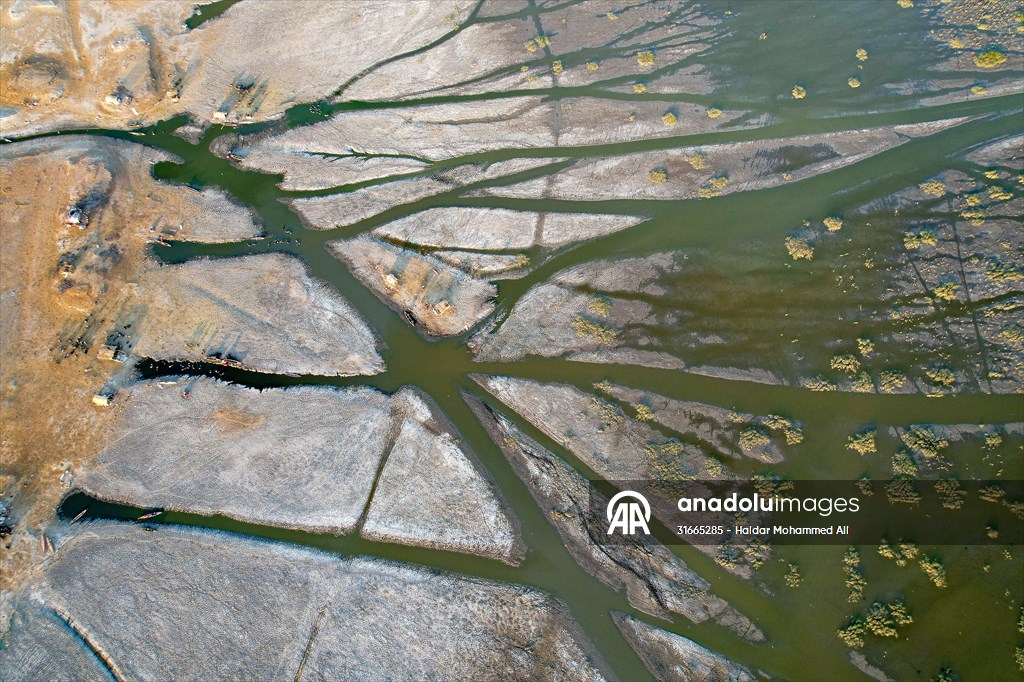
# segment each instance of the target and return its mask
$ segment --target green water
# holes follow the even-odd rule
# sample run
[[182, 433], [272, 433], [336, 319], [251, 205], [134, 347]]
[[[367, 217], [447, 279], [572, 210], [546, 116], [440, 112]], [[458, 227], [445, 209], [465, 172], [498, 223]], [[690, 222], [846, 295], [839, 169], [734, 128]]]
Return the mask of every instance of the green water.
[[[864, 461], [845, 450], [846, 436], [866, 424], [999, 424], [1023, 419], [1022, 397], [975, 392], [935, 400], [922, 395], [827, 393], [657, 369], [531, 358], [517, 363], [475, 363], [462, 338], [427, 340], [358, 282], [324, 247], [326, 241], [355, 236], [387, 221], [435, 206], [483, 206], [545, 211], [639, 214], [648, 219], [634, 228], [552, 253], [529, 252], [537, 267], [523, 279], [499, 281], [499, 315], [507, 312], [528, 289], [567, 267], [600, 258], [639, 256], [673, 249], [691, 256], [697, 272], [665, 281], [669, 293], [656, 303], [666, 310], [692, 307], [699, 324], [742, 327], [752, 310], [794, 308], [794, 317], [773, 319], [730, 350], [740, 360], [760, 362], [790, 381], [798, 373], [788, 352], [794, 335], [803, 354], [813, 359], [830, 339], [850, 337], [849, 310], [879, 294], [869, 281], [853, 303], [838, 302], [822, 286], [832, 274], [824, 264], [789, 273], [778, 253], [782, 239], [804, 220], [840, 214], [950, 168], [966, 168], [959, 157], [971, 147], [1021, 129], [1022, 97], [1014, 95], [920, 108], [913, 97], [882, 92], [879, 83], [933, 78], [907, 37], [924, 35], [918, 14], [893, 12], [890, 3], [839, 3], [837, 12], [820, 12], [823, 3], [746, 2], [730, 21], [731, 34], [716, 37], [710, 71], [729, 86], [713, 96], [611, 93], [605, 87], [555, 88], [539, 92], [556, 100], [584, 96], [701, 104], [761, 111], [773, 117], [767, 127], [571, 148], [545, 147], [471, 154], [434, 164], [420, 176], [468, 163], [483, 164], [514, 158], [551, 158], [550, 165], [415, 201], [355, 224], [327, 231], [308, 231], [281, 199], [343, 192], [393, 181], [394, 177], [312, 192], [287, 192], [277, 187], [280, 177], [243, 171], [208, 151], [215, 138], [237, 130], [213, 126], [195, 146], [173, 134], [185, 120], [174, 120], [137, 133], [84, 131], [150, 145], [176, 154], [183, 162], [157, 164], [153, 173], [162, 181], [222, 189], [260, 215], [267, 238], [215, 245], [179, 243], [155, 248], [154, 256], [167, 262], [278, 251], [301, 257], [312, 275], [344, 295], [382, 339], [387, 372], [371, 378], [284, 377], [199, 366], [149, 366], [147, 372], [206, 372], [254, 386], [369, 385], [390, 392], [411, 384], [430, 394], [489, 471], [521, 523], [530, 554], [519, 568], [463, 555], [246, 524], [225, 518], [168, 513], [155, 520], [231, 531], [338, 552], [407, 561], [463, 574], [538, 586], [564, 602], [616, 675], [625, 681], [651, 678], [610, 620], [609, 610], [623, 611], [691, 638], [749, 667], [789, 680], [867, 679], [849, 664], [847, 648], [833, 634], [856, 608], [847, 603], [841, 568], [842, 547], [786, 547], [750, 581], [735, 578], [693, 547], [671, 548], [767, 634], [768, 642], [752, 646], [715, 625], [654, 619], [634, 611], [624, 598], [579, 569], [509, 464], [467, 407], [463, 394], [487, 399], [527, 433], [588, 476], [589, 468], [525, 420], [489, 399], [469, 377], [476, 372], [567, 383], [589, 392], [601, 380], [758, 414], [784, 414], [802, 422], [807, 439], [775, 471], [793, 478], [856, 478], [867, 472], [885, 476], [884, 460]], [[938, 120], [955, 116], [976, 116], [973, 121], [805, 181], [703, 201], [624, 200], [592, 202], [463, 197], [464, 191], [549, 174], [578, 159], [631, 152]], [[898, 680], [931, 679], [943, 665], [971, 680], [1016, 679], [1010, 652], [1021, 640], [1014, 626], [1024, 594], [1021, 548], [952, 547], [933, 549], [946, 566], [950, 587], [939, 591], [914, 567], [898, 569], [866, 547], [862, 549], [868, 601], [904, 594], [916, 621], [899, 640], [869, 640], [864, 653]], [[426, 96], [409, 102], [326, 102], [292, 107], [280, 127], [302, 126], [343, 111], [504, 97], [505, 92], [468, 96]], [[643, 330], [661, 348], [696, 364], [723, 360], [718, 351], [687, 348], [672, 325]], [[64, 504], [67, 518], [88, 507], [90, 516], [136, 518], [143, 511], [74, 496]], [[991, 475], [968, 446], [953, 446], [950, 457], [978, 476]], [[1023, 477], [1019, 437], [1005, 443], [1004, 476]], [[805, 581], [798, 590], [785, 587], [783, 558], [799, 565]], [[547, 10], [531, 5], [511, 14], [543, 25]], [[880, 248], [880, 235], [866, 231], [849, 237], [859, 247]], [[567, 67], [615, 51], [605, 48], [564, 58]], [[798, 103], [785, 95], [797, 81], [815, 95]], [[209, 5], [194, 25], [227, 11], [231, 1]], [[872, 56], [860, 70], [850, 55], [865, 45]], [[879, 450], [892, 453], [897, 443], [880, 431]], [[703, 308], [694, 302], [691, 291], [713, 292]], [[968, 349], [952, 350], [950, 360], [972, 362]], [[855, 91], [845, 84], [855, 74], [865, 83]], [[498, 19], [476, 16], [468, 24]]]

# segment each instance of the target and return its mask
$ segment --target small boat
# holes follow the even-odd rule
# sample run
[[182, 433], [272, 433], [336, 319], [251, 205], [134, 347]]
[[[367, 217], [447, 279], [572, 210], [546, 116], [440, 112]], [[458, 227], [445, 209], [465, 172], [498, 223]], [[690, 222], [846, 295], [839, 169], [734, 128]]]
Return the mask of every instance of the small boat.
[[88, 511], [88, 507], [84, 509], [72, 519], [70, 523], [73, 524], [80, 520]]
[[155, 517], [163, 513], [163, 509], [147, 513], [137, 518], [138, 522], [139, 521], [150, 519]]

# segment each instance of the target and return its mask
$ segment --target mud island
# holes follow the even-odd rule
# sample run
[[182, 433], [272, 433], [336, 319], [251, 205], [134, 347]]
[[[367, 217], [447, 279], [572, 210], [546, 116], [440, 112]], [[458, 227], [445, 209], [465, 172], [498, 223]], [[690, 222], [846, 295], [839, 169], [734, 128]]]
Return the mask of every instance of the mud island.
[[[1010, 541], [1024, 507], [1012, 484], [1024, 478], [1024, 132], [1024, 12], [1007, 0], [882, 0], [865, 2], [533, 0], [90, 0], [0, 0], [0, 680], [358, 679], [363, 680], [1017, 680], [1024, 671], [1024, 547]], [[592, 531], [620, 482], [644, 481], [667, 500], [673, 482], [743, 480], [776, 492], [793, 480], [857, 480], [864, 495], [886, 495], [897, 513], [922, 502], [915, 483], [939, 480], [943, 506], [988, 505], [1009, 520], [985, 526], [986, 544], [926, 545], [911, 537], [882, 537], [868, 545], [772, 546], [769, 541], [673, 543], [674, 518], [655, 512], [649, 534], [607, 544]], [[749, 522], [740, 513], [727, 520], [739, 538]], [[985, 481], [970, 498], [958, 484]]]

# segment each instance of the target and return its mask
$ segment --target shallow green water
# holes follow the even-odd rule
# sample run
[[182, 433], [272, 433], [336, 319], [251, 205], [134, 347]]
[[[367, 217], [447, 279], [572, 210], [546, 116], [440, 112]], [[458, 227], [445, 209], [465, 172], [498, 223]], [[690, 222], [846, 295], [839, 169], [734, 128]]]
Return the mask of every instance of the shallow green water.
[[[620, 595], [592, 578], [576, 565], [518, 477], [468, 409], [462, 392], [486, 398], [470, 378], [472, 373], [504, 374], [572, 384], [586, 391], [601, 380], [758, 414], [784, 414], [803, 422], [806, 439], [776, 471], [788, 477], [857, 478], [869, 467], [844, 448], [847, 436], [865, 424], [958, 423], [999, 424], [1024, 418], [1021, 397], [978, 393], [934, 399], [925, 396], [829, 393], [636, 367], [535, 359], [514, 363], [475, 363], [464, 339], [427, 340], [364, 287], [323, 247], [326, 241], [356, 235], [392, 219], [434, 206], [483, 206], [552, 211], [640, 214], [650, 218], [640, 226], [552, 254], [530, 253], [534, 260], [547, 259], [523, 279], [499, 281], [499, 311], [508, 311], [528, 289], [568, 266], [593, 260], [680, 249], [710, 267], [728, 262], [729, 281], [699, 273], [667, 284], [671, 293], [658, 303], [668, 308], [694, 305], [687, 292], [704, 287], [719, 294], [701, 315], [740, 322], [754, 309], [777, 309], [779, 296], [797, 305], [809, 298], [802, 323], [775, 319], [736, 352], [784, 370], [791, 336], [800, 334], [798, 346], [811, 355], [828, 340], [849, 335], [849, 326], [836, 319], [845, 304], [810, 295], [829, 273], [812, 268], [800, 273], [785, 272], [778, 244], [802, 220], [840, 214], [962, 163], [955, 158], [971, 147], [1019, 130], [1022, 99], [1017, 95], [920, 108], [911, 97], [885, 94], [867, 84], [932, 77], [906, 37], [924, 35], [916, 14], [894, 12], [884, 3], [839, 3], [841, 10], [821, 13], [822, 3], [742, 2], [729, 35], [718, 38], [710, 70], [729, 86], [721, 96], [624, 95], [597, 88], [556, 88], [545, 93], [554, 98], [589, 96], [701, 103], [726, 108], [754, 107], [773, 116], [767, 128], [572, 148], [531, 148], [473, 154], [433, 165], [429, 172], [466, 163], [488, 163], [513, 158], [552, 158], [552, 164], [517, 176], [545, 175], [560, 166], [555, 157], [583, 158], [683, 146], [885, 126], [971, 115], [978, 119], [806, 181], [704, 201], [623, 201], [582, 202], [460, 197], [465, 187], [408, 204], [360, 223], [326, 232], [308, 231], [280, 199], [352, 190], [387, 179], [316, 192], [285, 192], [276, 187], [279, 177], [242, 171], [207, 150], [216, 137], [236, 130], [213, 126], [195, 146], [173, 135], [181, 119], [140, 132], [90, 131], [158, 147], [176, 154], [184, 162], [157, 164], [155, 176], [169, 182], [218, 187], [257, 212], [267, 229], [266, 239], [215, 245], [177, 243], [154, 251], [165, 262], [282, 250], [302, 258], [313, 275], [341, 292], [382, 338], [387, 372], [371, 378], [282, 377], [197, 366], [149, 366], [146, 371], [213, 373], [256, 387], [307, 384], [373, 386], [390, 392], [408, 384], [420, 387], [434, 399], [487, 468], [520, 521], [530, 554], [519, 568], [469, 556], [250, 525], [224, 518], [168, 513], [154, 521], [222, 529], [349, 554], [379, 556], [499, 580], [535, 585], [563, 600], [618, 677], [632, 681], [650, 677], [610, 620], [609, 610], [630, 612], [776, 677], [795, 680], [864, 679], [848, 662], [848, 649], [833, 634], [856, 608], [846, 603], [841, 566], [842, 547], [788, 547], [778, 554], [799, 565], [805, 584], [793, 591], [783, 584], [784, 563], [773, 559], [750, 583], [737, 578], [691, 547], [671, 548], [767, 634], [768, 642], [752, 646], [714, 625], [658, 621], [634, 611]], [[971, 680], [1013, 679], [1012, 649], [1021, 642], [1014, 625], [1024, 594], [1021, 549], [955, 547], [935, 549], [945, 563], [951, 587], [939, 591], [916, 568], [898, 568], [863, 547], [867, 601], [904, 594], [916, 621], [901, 640], [870, 640], [864, 653], [897, 679], [931, 679], [944, 664]], [[348, 109], [407, 106], [411, 103], [342, 103], [294, 106], [282, 125], [304, 125]], [[143, 511], [72, 497], [62, 512], [69, 518], [88, 506], [90, 516], [138, 517]], [[695, 365], [717, 359], [683, 347], [672, 328], [647, 330], [648, 334]], [[509, 410], [502, 410], [526, 432], [589, 476], [592, 472], [565, 449]], [[1005, 477], [1024, 477], [1019, 438], [1005, 444]], [[977, 453], [964, 445], [950, 455], [980, 476], [989, 472], [976, 463]], [[784, 96], [797, 81], [817, 95], [801, 103]], [[859, 72], [849, 55], [868, 44], [872, 57]], [[231, 4], [215, 3], [200, 19], [214, 18]], [[856, 73], [866, 85], [853, 91], [844, 82]], [[879, 449], [892, 452], [896, 444], [882, 434]], [[429, 97], [420, 101], [441, 103], [469, 97]], [[535, 8], [526, 12], [540, 22], [544, 14]]]

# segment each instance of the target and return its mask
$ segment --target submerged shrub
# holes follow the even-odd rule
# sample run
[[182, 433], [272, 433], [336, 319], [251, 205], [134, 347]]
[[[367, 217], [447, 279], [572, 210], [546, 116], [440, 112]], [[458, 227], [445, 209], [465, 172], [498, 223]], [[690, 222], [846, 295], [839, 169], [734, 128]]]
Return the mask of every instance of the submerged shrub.
[[785, 245], [788, 252], [793, 260], [813, 260], [814, 249], [806, 238], [791, 236], [785, 238]]
[[860, 368], [860, 362], [853, 354], [840, 354], [832, 357], [830, 361], [830, 367], [835, 370], [843, 372], [850, 375], [856, 374]]
[[926, 557], [919, 562], [919, 566], [937, 588], [944, 588], [947, 586], [945, 572], [944, 568], [941, 563], [936, 559]]
[[881, 372], [880, 377], [880, 387], [883, 392], [890, 393], [894, 392], [905, 386], [908, 381], [907, 377], [901, 370], [886, 370]]
[[847, 448], [856, 452], [862, 456], [868, 454], [875, 453], [877, 449], [875, 440], [876, 429], [868, 429], [848, 437]]
[[854, 616], [845, 627], [836, 631], [837, 636], [850, 648], [859, 648], [864, 645], [865, 623], [859, 618]]
[[755, 426], [750, 426], [739, 433], [739, 444], [741, 449], [745, 452], [751, 452], [757, 449], [770, 445], [771, 441], [770, 437], [759, 428]]
[[802, 582], [802, 577], [796, 564], [788, 564], [788, 570], [785, 576], [786, 585], [791, 588], [798, 588]]
[[812, 391], [825, 392], [837, 391], [839, 389], [834, 382], [825, 377], [820, 375], [808, 378], [803, 381], [804, 387]]

